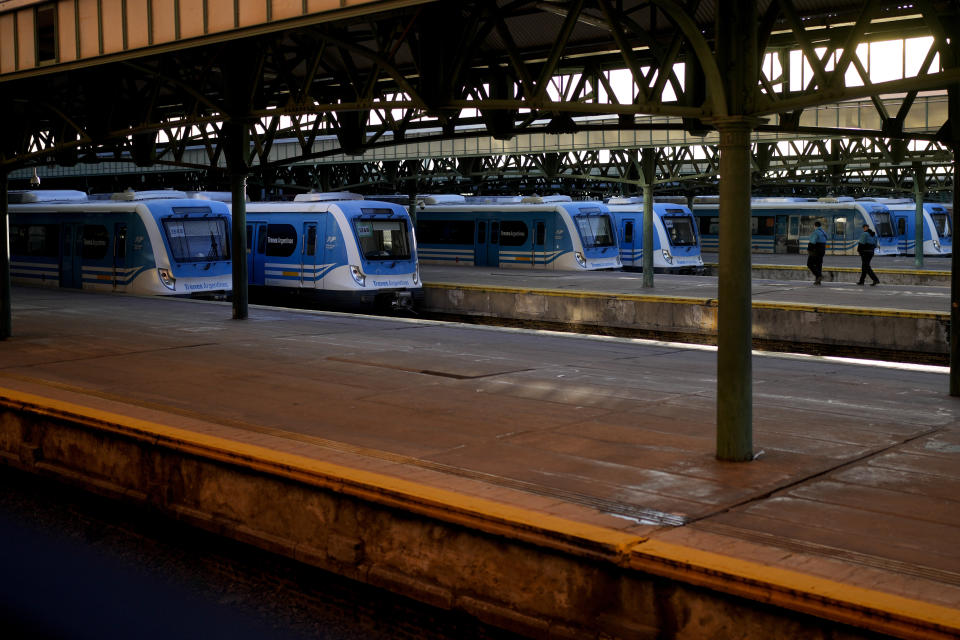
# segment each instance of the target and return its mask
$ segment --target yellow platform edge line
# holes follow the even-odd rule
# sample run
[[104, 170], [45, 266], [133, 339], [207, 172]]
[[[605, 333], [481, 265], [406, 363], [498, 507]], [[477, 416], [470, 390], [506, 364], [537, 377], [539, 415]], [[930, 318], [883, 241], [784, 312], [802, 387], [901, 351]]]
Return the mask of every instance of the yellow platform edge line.
[[631, 564], [634, 568], [704, 586], [721, 589], [730, 593], [852, 624], [907, 637], [960, 637], [960, 609], [925, 602], [898, 595], [843, 583], [798, 572], [649, 538], [633, 548]]
[[578, 546], [622, 564], [632, 546], [644, 538], [637, 535], [575, 521], [482, 498], [470, 496], [399, 478], [324, 461], [158, 423], [21, 391], [0, 387], [0, 405], [50, 417], [81, 423], [92, 428], [114, 432], [188, 454], [207, 457], [387, 505], [404, 508], [446, 521], [462, 524], [509, 537], [529, 538], [531, 534], [549, 545], [552, 540], [563, 547]]
[[[496, 286], [453, 284], [449, 283], [432, 283], [423, 285], [427, 288], [474, 291], [478, 292], [533, 295], [538, 295], [576, 299], [591, 299], [618, 300], [649, 303], [661, 303], [718, 307], [719, 303], [716, 298], [704, 298], [661, 296], [654, 296], [639, 294], [626, 294], [595, 292], [574, 292], [562, 290], [502, 287]], [[949, 319], [950, 312], [902, 310], [896, 309], [852, 307], [823, 304], [808, 304], [754, 301], [751, 306], [756, 309], [794, 311], [915, 319]]]
[[152, 422], [29, 393], [0, 387], [0, 405], [57, 418], [80, 421], [90, 427], [109, 430], [194, 455], [200, 455], [398, 507], [403, 507], [447, 521], [470, 526], [487, 523], [481, 530], [519, 539], [529, 539], [524, 533], [540, 534], [537, 541], [560, 541], [562, 549], [602, 556], [629, 568], [847, 623], [901, 633], [917, 624], [937, 635], [922, 634], [915, 637], [960, 637], [960, 610], [749, 561], [583, 523], [375, 473]]

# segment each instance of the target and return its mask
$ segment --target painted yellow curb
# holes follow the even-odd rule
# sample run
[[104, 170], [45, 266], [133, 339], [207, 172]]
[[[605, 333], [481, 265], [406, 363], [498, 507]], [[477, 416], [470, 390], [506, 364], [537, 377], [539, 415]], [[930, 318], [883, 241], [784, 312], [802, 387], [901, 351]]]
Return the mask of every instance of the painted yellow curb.
[[611, 561], [626, 568], [832, 620], [903, 637], [960, 638], [960, 610], [950, 608], [719, 554], [656, 540], [570, 520], [393, 477], [178, 428], [29, 393], [0, 387], [0, 406], [62, 420], [67, 420], [187, 454], [216, 460], [483, 531], [578, 555]]
[[603, 527], [581, 523], [481, 498], [468, 496], [391, 476], [362, 470], [201, 433], [6, 388], [0, 387], [0, 405], [52, 418], [75, 422], [188, 454], [244, 467], [352, 496], [508, 537], [569, 551], [578, 549], [623, 564], [630, 548], [643, 538]]
[[828, 579], [710, 552], [650, 539], [633, 548], [630, 566], [636, 569], [709, 588], [852, 625], [902, 637], [919, 638], [960, 638], [960, 609], [937, 605], [897, 595], [842, 583]]

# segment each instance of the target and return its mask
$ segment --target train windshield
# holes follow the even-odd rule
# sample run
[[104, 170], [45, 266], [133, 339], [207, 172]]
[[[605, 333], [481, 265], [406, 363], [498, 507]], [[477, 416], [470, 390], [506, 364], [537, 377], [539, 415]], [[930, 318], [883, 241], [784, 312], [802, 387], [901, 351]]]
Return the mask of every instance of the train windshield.
[[893, 226], [891, 220], [890, 212], [880, 211], [873, 211], [871, 214], [876, 225], [877, 234], [881, 237], [892, 237], [895, 235]]
[[662, 220], [670, 242], [671, 246], [695, 246], [697, 242], [696, 236], [691, 218], [687, 216], [663, 216]]
[[585, 248], [615, 246], [615, 241], [609, 215], [579, 215], [574, 218], [581, 236], [583, 244]]
[[411, 258], [408, 228], [405, 220], [391, 219], [357, 218], [353, 222], [361, 250], [367, 260], [407, 260]]
[[162, 220], [173, 260], [177, 262], [207, 262], [225, 260], [230, 258], [227, 224], [225, 218], [205, 218], [201, 219], [179, 218], [167, 218]]
[[932, 213], [931, 217], [938, 233], [941, 238], [946, 238], [951, 237], [951, 229], [949, 221], [948, 214], [944, 213]]

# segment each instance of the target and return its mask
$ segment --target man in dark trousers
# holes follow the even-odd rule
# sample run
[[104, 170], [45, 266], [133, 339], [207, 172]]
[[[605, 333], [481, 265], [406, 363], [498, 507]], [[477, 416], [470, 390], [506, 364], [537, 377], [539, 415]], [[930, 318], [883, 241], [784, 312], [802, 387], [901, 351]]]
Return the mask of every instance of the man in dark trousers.
[[821, 221], [815, 221], [814, 226], [814, 230], [809, 239], [808, 248], [808, 255], [807, 266], [815, 277], [814, 285], [821, 285], [823, 260], [826, 250], [827, 236], [821, 227]]
[[858, 252], [861, 258], [861, 271], [858, 285], [864, 285], [867, 276], [871, 277], [872, 282], [871, 286], [876, 286], [880, 281], [870, 265], [877, 245], [877, 240], [875, 232], [866, 224], [863, 224], [863, 231], [858, 242]]

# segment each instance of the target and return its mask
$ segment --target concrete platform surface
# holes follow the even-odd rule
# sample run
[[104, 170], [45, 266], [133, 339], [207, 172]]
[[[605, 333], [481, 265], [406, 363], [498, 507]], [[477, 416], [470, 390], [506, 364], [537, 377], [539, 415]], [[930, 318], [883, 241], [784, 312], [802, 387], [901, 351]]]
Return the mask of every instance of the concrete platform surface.
[[[633, 565], [643, 571], [645, 561], [699, 562], [704, 576], [737, 575], [774, 603], [767, 586], [847, 599], [854, 604], [918, 615], [950, 638], [960, 632], [960, 399], [947, 396], [947, 372], [942, 368], [766, 354], [754, 357], [754, 462], [734, 464], [715, 460], [715, 351], [706, 347], [253, 307], [248, 320], [234, 321], [228, 304], [14, 288], [14, 337], [0, 343], [0, 396], [37, 398], [145, 421], [396, 479], [397, 488], [421, 486], [507, 510], [497, 526], [509, 528], [511, 521], [563, 523], [636, 541]], [[850, 296], [902, 305], [909, 295], [845, 288]], [[800, 297], [833, 295], [828, 288], [784, 293]], [[563, 287], [564, 278], [538, 277]], [[678, 279], [685, 291], [697, 286]]]
[[[914, 256], [875, 256], [871, 265], [881, 282], [885, 284], [932, 286], [949, 286], [951, 275], [951, 257], [925, 256], [922, 267], [916, 267]], [[754, 278], [768, 278], [784, 280], [812, 280], [812, 275], [806, 266], [807, 254], [752, 254], [752, 273]], [[861, 268], [860, 258], [856, 255], [831, 255], [825, 257], [823, 275], [825, 281], [854, 283], [859, 280]], [[715, 253], [705, 253], [705, 275], [716, 275], [720, 256]]]
[[[623, 295], [652, 296], [716, 300], [719, 280], [714, 276], [655, 274], [653, 289], [643, 289], [642, 273], [614, 271], [570, 272], [534, 271], [480, 267], [453, 267], [426, 265], [420, 268], [425, 285], [449, 284], [579, 292], [593, 292]], [[773, 303], [791, 306], [837, 306], [864, 309], [914, 311], [948, 313], [950, 305], [950, 286], [891, 285], [861, 286], [846, 282], [825, 282], [820, 286], [813, 286], [812, 281], [752, 278], [752, 294], [754, 303]]]
[[[915, 258], [911, 255], [900, 255], [898, 256], [875, 256], [871, 264], [874, 270], [918, 270], [932, 272], [951, 272], [951, 256], [924, 256], [923, 266], [918, 269], [915, 265]], [[751, 254], [752, 265], [762, 265], [806, 266], [807, 254], [788, 254], [755, 253]], [[860, 268], [860, 258], [856, 255], [829, 255], [824, 258], [824, 267]], [[704, 252], [703, 257], [705, 263], [719, 263], [719, 254]]]

